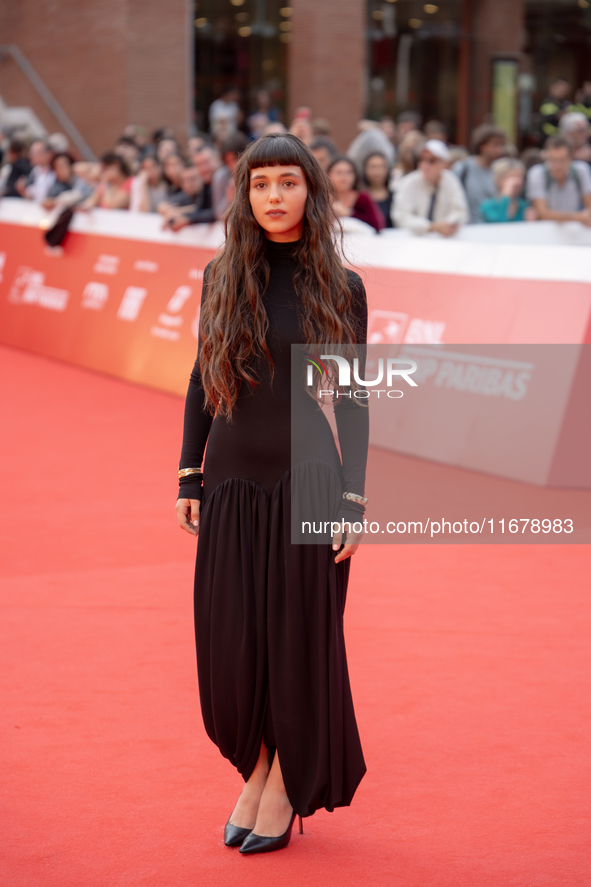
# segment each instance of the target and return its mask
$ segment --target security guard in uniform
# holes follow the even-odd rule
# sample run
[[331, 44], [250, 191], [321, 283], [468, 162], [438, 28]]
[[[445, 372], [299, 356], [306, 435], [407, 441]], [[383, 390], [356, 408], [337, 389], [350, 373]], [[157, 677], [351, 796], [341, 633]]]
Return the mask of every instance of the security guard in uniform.
[[569, 98], [571, 90], [571, 85], [569, 81], [563, 78], [559, 78], [552, 83], [549, 91], [549, 95], [541, 105], [539, 111], [541, 132], [544, 138], [558, 134], [559, 128], [559, 120], [563, 113], [572, 109], [572, 104]]

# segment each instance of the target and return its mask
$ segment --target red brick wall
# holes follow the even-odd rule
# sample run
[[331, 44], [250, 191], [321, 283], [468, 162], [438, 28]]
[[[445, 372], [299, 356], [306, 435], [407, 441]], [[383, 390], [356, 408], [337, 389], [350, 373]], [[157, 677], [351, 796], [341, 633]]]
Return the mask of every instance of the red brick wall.
[[292, 41], [289, 46], [288, 82], [290, 111], [301, 105], [311, 106], [313, 117], [327, 118], [333, 126], [332, 136], [340, 149], [344, 151], [357, 133], [356, 123], [364, 116], [365, 98], [366, 35], [366, 0], [293, 0], [289, 5], [293, 7]]
[[[89, 0], [54, 0], [50, 3], [36, 0], [0, 3], [0, 42], [17, 44], [91, 147], [97, 154], [111, 147], [127, 122], [139, 123], [152, 128], [165, 124], [173, 127], [181, 139], [185, 139], [188, 122], [188, 20], [186, 0]], [[12, 59], [0, 60], [0, 95], [6, 104], [30, 106], [50, 132], [62, 129]]]
[[471, 73], [469, 112], [470, 126], [474, 127], [489, 120], [492, 103], [492, 61], [495, 56], [520, 59], [524, 27], [524, 0], [463, 0], [470, 3], [472, 24]]
[[192, 56], [189, 52], [189, 46], [192, 42], [194, 30], [192, 10], [193, 3], [186, 0], [127, 0], [128, 11], [127, 94], [127, 121], [145, 125], [152, 129], [164, 125], [170, 125], [183, 143], [187, 139], [193, 78]]

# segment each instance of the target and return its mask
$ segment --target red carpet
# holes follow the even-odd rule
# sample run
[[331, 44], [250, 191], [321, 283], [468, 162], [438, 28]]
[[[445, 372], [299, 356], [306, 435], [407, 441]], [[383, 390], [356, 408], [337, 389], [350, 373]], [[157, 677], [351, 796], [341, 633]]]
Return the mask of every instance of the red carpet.
[[351, 808], [307, 819], [305, 836], [294, 835], [288, 849], [268, 856], [243, 857], [222, 845], [223, 826], [240, 789], [240, 779], [204, 735], [198, 708], [191, 607], [194, 542], [174, 524], [175, 474], [180, 445], [182, 400], [2, 347], [1, 356], [2, 583], [0, 637], [2, 764], [0, 771], [0, 884], [4, 887], [234, 887], [348, 887], [352, 885], [420, 887], [587, 887], [591, 882], [589, 732], [591, 549], [587, 546], [367, 546], [355, 556], [347, 610], [348, 647], [353, 689], [368, 771]]

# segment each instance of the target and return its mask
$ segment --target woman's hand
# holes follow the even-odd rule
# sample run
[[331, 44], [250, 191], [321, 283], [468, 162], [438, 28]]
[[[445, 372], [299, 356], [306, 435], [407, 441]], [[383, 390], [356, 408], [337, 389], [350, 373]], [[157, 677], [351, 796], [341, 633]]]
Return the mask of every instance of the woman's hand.
[[445, 237], [449, 237], [454, 235], [458, 230], [459, 224], [443, 220], [438, 222], [433, 222], [430, 226], [429, 230], [434, 231]]
[[333, 204], [333, 210], [336, 214], [341, 217], [350, 217], [352, 214], [352, 208], [346, 205], [340, 200], [335, 200]]
[[[335, 558], [335, 563], [344, 560], [354, 554], [357, 550], [363, 533], [346, 532], [345, 537], [345, 543], [341, 551], [339, 551]], [[341, 545], [341, 541], [343, 533], [342, 530], [337, 530], [333, 535], [333, 540], [332, 544], [333, 550], [338, 550]]]
[[176, 503], [176, 511], [180, 527], [190, 534], [195, 535], [199, 534], [200, 501], [191, 499], [179, 498]]

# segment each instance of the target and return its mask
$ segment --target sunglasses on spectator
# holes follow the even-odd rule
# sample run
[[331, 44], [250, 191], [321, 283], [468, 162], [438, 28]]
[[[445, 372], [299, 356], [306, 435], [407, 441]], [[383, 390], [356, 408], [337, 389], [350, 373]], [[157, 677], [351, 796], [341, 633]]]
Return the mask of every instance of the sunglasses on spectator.
[[421, 156], [420, 161], [418, 162], [423, 163], [434, 164], [442, 161], [441, 160], [441, 159], [437, 157], [431, 156]]

